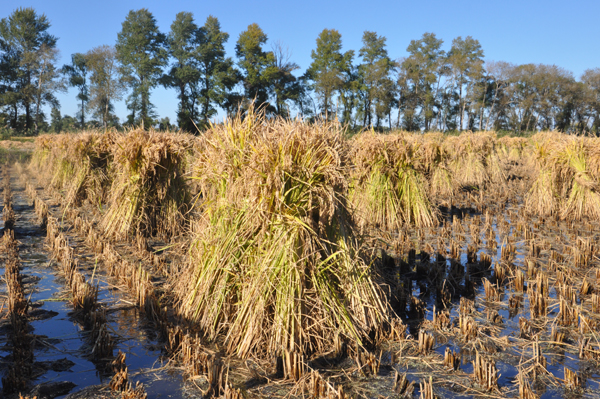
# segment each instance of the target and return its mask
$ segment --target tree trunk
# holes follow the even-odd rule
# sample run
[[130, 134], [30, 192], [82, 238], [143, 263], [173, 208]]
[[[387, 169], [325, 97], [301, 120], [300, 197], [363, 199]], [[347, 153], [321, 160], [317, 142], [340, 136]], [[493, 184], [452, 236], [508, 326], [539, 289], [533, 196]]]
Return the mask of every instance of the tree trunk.
[[41, 92], [42, 80], [42, 76], [39, 77], [38, 85], [38, 89], [36, 95], [36, 107], [34, 124], [36, 133], [39, 132], [39, 126], [38, 124], [39, 120], [39, 116], [41, 101]]
[[148, 99], [147, 101], [148, 94], [145, 88], [143, 88], [141, 95], [141, 99], [140, 116], [142, 124], [142, 128], [145, 129], [149, 129], [145, 125], [146, 120], [148, 115]]
[[82, 99], [81, 110], [81, 128], [84, 129], [85, 127], [85, 111], [84, 107], [85, 103], [84, 99]]
[[462, 94], [462, 76], [460, 80], [459, 78], [459, 108], [460, 114], [459, 118], [460, 122], [458, 131], [462, 131], [463, 125], [463, 116], [464, 110]]
[[105, 108], [103, 120], [104, 127], [105, 129], [105, 133], [107, 130], [107, 126], [109, 110], [109, 103], [108, 99], [106, 99], [105, 104]]
[[365, 100], [364, 110], [363, 121], [363, 127], [366, 127], [367, 125], [367, 118], [368, 113], [367, 108], [368, 110], [368, 100]]
[[31, 106], [29, 102], [27, 101], [24, 102], [25, 110], [25, 117], [26, 115], [25, 122], [25, 131], [28, 132], [31, 127]]
[[488, 117], [486, 121], [485, 130], [487, 131], [488, 129], [490, 120], [493, 114], [494, 107], [495, 107], [497, 96], [499, 88], [499, 84], [496, 84], [496, 89], [494, 93], [494, 97], [493, 98], [492, 103]]
[[18, 108], [16, 102], [14, 105], [13, 103], [14, 115], [12, 126], [15, 128], [16, 131], [18, 120]]
[[208, 125], [208, 116], [207, 118], [208, 111], [210, 104], [210, 98], [208, 94], [209, 92], [210, 86], [208, 76], [206, 76], [205, 79], [205, 86], [206, 94], [204, 97], [204, 117], [203, 117], [205, 126], [207, 123]]

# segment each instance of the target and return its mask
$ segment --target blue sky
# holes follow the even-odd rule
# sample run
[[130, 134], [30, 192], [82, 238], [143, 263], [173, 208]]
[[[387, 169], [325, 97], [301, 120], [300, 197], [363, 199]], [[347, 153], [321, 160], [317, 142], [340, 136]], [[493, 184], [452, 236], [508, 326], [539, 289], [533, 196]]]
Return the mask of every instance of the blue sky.
[[[299, 75], [311, 64], [310, 53], [314, 47], [317, 35], [325, 28], [338, 30], [342, 35], [344, 50], [353, 49], [358, 53], [363, 32], [368, 29], [386, 37], [389, 55], [394, 59], [406, 56], [406, 48], [411, 40], [420, 38], [424, 32], [432, 32], [444, 41], [445, 50], [449, 50], [453, 38], [471, 36], [480, 41], [485, 53], [485, 60], [501, 60], [517, 64], [528, 63], [554, 64], [572, 71], [577, 78], [587, 69], [600, 67], [600, 37], [597, 19], [600, 14], [600, 1], [492, 1], [487, 0], [473, 1], [458, 0], [450, 1], [361, 1], [349, 0], [343, 1], [311, 0], [302, 2], [217, 0], [213, 1], [125, 1], [105, 0], [101, 1], [71, 0], [16, 1], [2, 0], [0, 4], [0, 18], [7, 17], [17, 7], [32, 7], [49, 17], [52, 24], [49, 32], [60, 38], [57, 45], [61, 52], [61, 65], [70, 62], [71, 53], [84, 52], [103, 44], [114, 45], [123, 21], [130, 9], [147, 8], [153, 13], [161, 30], [167, 34], [176, 14], [181, 11], [192, 11], [198, 24], [202, 25], [209, 14], [219, 18], [223, 30], [231, 35], [226, 48], [229, 56], [234, 57], [234, 46], [239, 35], [250, 23], [257, 23], [268, 36], [270, 42], [280, 41], [292, 51], [292, 60], [300, 66]], [[174, 122], [177, 102], [174, 90], [155, 88], [150, 97], [160, 117], [167, 116]], [[76, 113], [75, 89], [71, 89], [68, 93], [59, 95], [62, 113], [72, 115]], [[123, 102], [116, 106], [117, 115], [123, 120], [127, 112]]]

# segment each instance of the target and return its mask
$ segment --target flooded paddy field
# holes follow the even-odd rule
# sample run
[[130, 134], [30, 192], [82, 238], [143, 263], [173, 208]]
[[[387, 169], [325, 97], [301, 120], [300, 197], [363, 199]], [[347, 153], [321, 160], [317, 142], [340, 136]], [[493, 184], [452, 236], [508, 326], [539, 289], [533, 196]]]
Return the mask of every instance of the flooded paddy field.
[[[4, 392], [10, 394], [10, 385], [33, 387], [31, 395], [40, 398], [61, 397], [91, 386], [98, 386], [99, 393], [105, 390], [99, 387], [109, 382], [112, 376], [110, 359], [94, 356], [96, 342], [90, 340], [92, 333], [88, 327], [80, 310], [74, 308], [72, 301], [73, 294], [58, 266], [56, 257], [47, 245], [46, 228], [40, 222], [30, 198], [26, 195], [24, 183], [12, 170], [7, 168], [3, 179], [5, 192], [11, 190], [11, 206], [14, 211], [14, 239], [18, 248], [21, 280], [28, 308], [26, 314], [27, 325], [26, 332], [31, 352], [29, 359], [31, 363], [26, 372], [16, 375], [15, 381], [3, 379]], [[149, 323], [140, 315], [140, 311], [120, 288], [117, 281], [101, 273], [96, 257], [77, 236], [69, 235], [69, 245], [73, 246], [79, 269], [85, 278], [97, 288], [96, 307], [106, 314], [106, 330], [111, 337], [114, 354], [120, 351], [126, 355], [130, 378], [133, 384], [140, 382], [153, 397], [176, 398], [183, 397], [181, 372], [166, 368], [158, 338]], [[9, 295], [6, 284], [1, 286], [4, 305], [3, 310], [0, 365], [3, 374], [9, 373], [14, 363], [14, 333], [6, 307]], [[50, 212], [58, 215], [61, 210], [58, 206], [50, 206]], [[11, 231], [3, 225], [5, 232]]]
[[[594, 147], [586, 153], [587, 166], [569, 175], [564, 169], [551, 176], [568, 176], [574, 183], [551, 186], [550, 203], [543, 197], [546, 165], [539, 159], [543, 137], [533, 144], [519, 139], [502, 141], [489, 135], [469, 135], [463, 154], [444, 153], [440, 138], [376, 137], [337, 140], [336, 132], [305, 130], [301, 139], [272, 132], [304, 130], [297, 125], [265, 125], [273, 130], [243, 138], [254, 142], [240, 153], [241, 139], [227, 151], [228, 142], [214, 130], [205, 142], [150, 132], [146, 142], [161, 148], [151, 155], [152, 173], [141, 168], [129, 175], [102, 162], [117, 163], [129, 136], [111, 137], [118, 145], [98, 144], [109, 136], [73, 136], [85, 143], [98, 140], [88, 158], [95, 167], [59, 169], [65, 144], [39, 144], [35, 161], [4, 166], [1, 178], [3, 219], [0, 342], [0, 369], [4, 397], [70, 398], [115, 397], [138, 398], [224, 397], [229, 398], [443, 398], [522, 398], [597, 397], [600, 393], [600, 296], [599, 219], [594, 208], [598, 189], [593, 165]], [[401, 176], [407, 191], [374, 196], [389, 169]], [[476, 153], [481, 174], [460, 175]], [[435, 184], [440, 175], [431, 167], [417, 166], [437, 164], [452, 184]], [[430, 142], [437, 142], [438, 156], [418, 156]], [[169, 198], [168, 190], [181, 190], [179, 176], [185, 176], [188, 191]], [[288, 152], [293, 154], [291, 164], [267, 164]], [[185, 174], [179, 173], [177, 159], [188, 159]], [[265, 179], [254, 184], [251, 172]], [[386, 204], [376, 209], [373, 198]], [[345, 156], [352, 168], [343, 170]], [[315, 175], [302, 175], [312, 167]]]

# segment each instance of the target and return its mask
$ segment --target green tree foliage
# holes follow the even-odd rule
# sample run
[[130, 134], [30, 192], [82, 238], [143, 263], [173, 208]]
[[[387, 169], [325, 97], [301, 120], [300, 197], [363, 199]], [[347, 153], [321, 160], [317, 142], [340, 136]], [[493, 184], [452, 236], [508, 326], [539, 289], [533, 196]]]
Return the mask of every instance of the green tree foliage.
[[102, 125], [105, 129], [110, 126], [114, 126], [118, 119], [112, 114], [114, 102], [121, 99], [125, 91], [125, 85], [119, 74], [119, 70], [117, 60], [117, 56], [115, 48], [107, 45], [101, 45], [87, 52], [85, 57], [90, 75], [90, 87], [89, 91], [90, 97], [89, 106], [93, 111], [95, 117], [99, 118]]
[[600, 68], [595, 68], [593, 69], [589, 69], [585, 71], [581, 78], [585, 97], [584, 102], [586, 105], [586, 109], [583, 114], [583, 119], [585, 117], [584, 126], [591, 126], [591, 131], [600, 136]]
[[217, 114], [217, 107], [222, 106], [229, 100], [229, 93], [240, 79], [239, 72], [234, 68], [232, 58], [226, 58], [224, 46], [230, 36], [226, 32], [221, 31], [220, 24], [217, 18], [209, 16], [201, 28], [195, 24], [192, 13], [182, 12], [177, 15], [167, 39], [169, 54], [174, 58], [175, 62], [168, 74], [163, 77], [163, 84], [178, 89], [178, 97], [180, 101], [178, 112], [178, 126], [186, 131], [195, 132], [198, 128], [207, 126], [211, 117]]
[[388, 116], [391, 124], [391, 118], [390, 114], [394, 96], [394, 85], [390, 77], [390, 72], [394, 66], [388, 55], [386, 47], [386, 38], [382, 36], [378, 36], [375, 32], [365, 31], [362, 40], [363, 45], [359, 52], [363, 62], [358, 66], [358, 73], [360, 81], [362, 104], [363, 126], [372, 126], [372, 116], [374, 112], [377, 119], [377, 127], [380, 123], [380, 120]]
[[257, 24], [253, 23], [244, 31], [240, 34], [235, 48], [239, 66], [242, 72], [245, 98], [248, 101], [254, 101], [258, 107], [264, 108], [267, 113], [274, 113], [278, 110], [268, 101], [273, 88], [273, 82], [278, 73], [273, 52], [264, 51], [263, 46], [268, 40], [267, 36]]
[[[223, 32], [217, 18], [210, 15], [200, 27], [190, 12], [178, 13], [167, 36], [161, 33], [152, 14], [146, 8], [129, 12], [118, 35], [115, 47], [101, 46], [84, 53], [71, 54], [71, 63], [58, 70], [57, 38], [49, 34], [50, 21], [32, 8], [18, 8], [9, 16], [0, 20], [0, 129], [32, 133], [48, 128], [44, 111], [51, 108], [49, 129], [56, 131], [86, 126], [120, 126], [113, 104], [123, 97], [129, 87], [127, 125], [173, 127], [166, 118], [157, 121], [149, 93], [158, 83], [176, 90], [178, 99], [177, 122], [181, 129], [192, 132], [206, 127], [222, 108], [229, 116], [253, 101], [269, 115], [292, 117], [294, 110], [307, 119], [322, 115], [337, 117], [351, 128], [392, 126], [392, 110], [397, 109], [396, 127], [417, 131], [486, 130], [492, 129], [519, 132], [552, 129], [568, 132], [600, 134], [600, 69], [588, 69], [578, 81], [571, 72], [554, 65], [533, 64], [515, 65], [501, 61], [483, 61], [484, 53], [480, 42], [470, 36], [454, 38], [450, 50], [443, 50], [444, 42], [431, 32], [409, 43], [405, 57], [394, 62], [389, 56], [385, 37], [365, 30], [359, 52], [360, 64], [354, 65], [354, 50], [342, 52], [342, 36], [336, 29], [325, 29], [318, 35], [309, 67], [301, 77], [294, 76], [300, 67], [291, 60], [291, 51], [280, 42], [270, 43], [271, 50], [265, 50], [269, 38], [257, 24], [251, 24], [239, 36], [235, 46], [236, 64], [224, 51], [230, 34]], [[66, 85], [77, 88], [78, 111], [76, 118], [61, 116], [56, 92], [66, 90]], [[163, 71], [169, 60], [173, 61], [167, 71]]]
[[200, 114], [202, 126], [207, 126], [210, 118], [217, 114], [217, 107], [223, 107], [228, 103], [232, 101], [231, 95], [231, 91], [234, 87], [242, 78], [239, 71], [234, 66], [234, 62], [230, 57], [226, 57], [225, 49], [224, 47], [229, 38], [229, 34], [222, 31], [217, 17], [209, 16], [204, 24], [200, 29], [200, 44], [198, 58], [198, 66], [201, 78], [198, 86], [197, 93], [201, 108]]
[[194, 88], [200, 79], [200, 72], [198, 68], [198, 62], [200, 38], [199, 27], [195, 24], [192, 13], [186, 12], [179, 12], [171, 26], [171, 30], [167, 37], [167, 45], [169, 54], [175, 61], [170, 70], [162, 79], [164, 86], [175, 88], [178, 92], [179, 103], [177, 113], [177, 121], [180, 128], [186, 131], [193, 132], [195, 128], [194, 124], [197, 118], [197, 99], [194, 92]]
[[507, 92], [510, 85], [511, 74], [514, 67], [512, 64], [502, 61], [491, 61], [486, 63], [485, 67], [490, 82], [490, 90], [491, 94], [486, 102], [487, 110], [487, 116], [483, 116], [485, 119], [485, 124], [482, 130], [489, 130], [493, 125], [496, 130], [506, 130], [507, 127], [501, 125], [502, 118], [506, 113], [507, 106], [510, 100]]
[[0, 106], [8, 110], [9, 120], [9, 126], [13, 129], [29, 132], [38, 130], [44, 118], [42, 107], [45, 103], [57, 104], [54, 91], [63, 89], [55, 65], [58, 54], [56, 47], [57, 38], [47, 32], [50, 27], [50, 22], [44, 14], [38, 15], [34, 8], [18, 8], [8, 17], [0, 20]]
[[454, 85], [458, 92], [459, 122], [458, 129], [463, 130], [463, 119], [467, 105], [465, 94], [469, 94], [469, 92], [473, 87], [473, 83], [480, 77], [483, 72], [483, 60], [484, 52], [478, 40], [474, 39], [469, 35], [464, 39], [461, 37], [455, 38], [452, 43], [452, 47], [448, 55], [448, 63], [453, 81]]
[[286, 117], [290, 117], [290, 102], [297, 104], [299, 103], [301, 94], [304, 89], [301, 82], [294, 76], [293, 71], [298, 70], [299, 66], [295, 63], [291, 61], [291, 51], [279, 41], [273, 45], [272, 51], [273, 55], [273, 65], [276, 70], [273, 80], [273, 90], [276, 113], [281, 116]]
[[62, 130], [62, 119], [60, 111], [61, 110], [57, 107], [52, 107], [51, 112], [51, 124], [50, 129], [55, 133], [60, 133]]
[[[400, 65], [399, 85], [403, 88], [406, 99], [405, 116], [407, 130], [415, 130], [420, 127], [415, 121], [422, 120], [426, 131], [431, 129], [433, 120], [439, 113], [440, 106], [438, 99], [440, 84], [445, 68], [445, 53], [442, 49], [443, 40], [439, 39], [432, 33], [425, 33], [420, 40], [412, 40], [407, 48], [409, 56], [402, 61]], [[416, 115], [419, 109], [421, 114]]]
[[60, 72], [56, 67], [59, 53], [57, 49], [42, 45], [37, 53], [31, 53], [32, 58], [27, 61], [34, 66], [33, 74], [35, 85], [33, 92], [34, 92], [35, 107], [34, 128], [37, 134], [45, 123], [45, 115], [42, 110], [42, 106], [49, 104], [53, 106], [58, 106], [58, 101], [53, 94], [58, 91], [66, 91], [65, 83], [60, 78]]
[[61, 127], [61, 132], [74, 132], [78, 130], [78, 126], [77, 128], [78, 123], [76, 119], [68, 115], [64, 115], [62, 118], [60, 123]]
[[[132, 94], [129, 98], [128, 106], [132, 113], [129, 119], [132, 123], [141, 123], [147, 127], [153, 125], [152, 112], [152, 105], [150, 101], [150, 90], [157, 85], [159, 79], [162, 75], [162, 69], [167, 63], [168, 54], [165, 45], [166, 37], [158, 29], [155, 18], [146, 8], [137, 11], [131, 10], [122, 24], [122, 29], [118, 34], [116, 46], [117, 59], [122, 65], [122, 72], [132, 90]], [[138, 110], [140, 117], [135, 117]]]
[[72, 61], [71, 64], [65, 65], [63, 66], [62, 70], [68, 77], [68, 84], [72, 87], [76, 87], [78, 90], [77, 98], [80, 102], [78, 115], [80, 119], [80, 124], [81, 128], [85, 128], [85, 117], [87, 105], [89, 98], [89, 91], [87, 78], [88, 70], [86, 55], [81, 53], [76, 53], [71, 56]]
[[316, 42], [317, 48], [311, 51], [311, 57], [313, 61], [306, 72], [307, 77], [313, 82], [312, 87], [318, 98], [322, 115], [323, 114], [329, 115], [333, 114], [333, 96], [343, 90], [349, 81], [350, 72], [352, 69], [352, 62], [354, 55], [354, 51], [350, 50], [342, 54], [341, 52], [342, 46], [341, 34], [335, 29], [324, 29], [317, 38]]

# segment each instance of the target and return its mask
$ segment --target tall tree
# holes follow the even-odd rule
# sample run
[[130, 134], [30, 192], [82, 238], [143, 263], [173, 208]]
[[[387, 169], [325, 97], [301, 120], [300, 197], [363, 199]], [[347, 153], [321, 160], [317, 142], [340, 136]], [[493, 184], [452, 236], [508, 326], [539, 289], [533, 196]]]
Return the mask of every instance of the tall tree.
[[179, 102], [177, 114], [177, 121], [180, 128], [186, 131], [191, 132], [195, 131], [195, 124], [197, 111], [196, 98], [193, 94], [193, 87], [198, 84], [200, 78], [200, 74], [198, 62], [200, 39], [199, 27], [194, 22], [193, 14], [189, 12], [179, 12], [171, 26], [171, 30], [167, 37], [167, 46], [169, 54], [175, 61], [167, 75], [163, 76], [162, 80], [165, 86], [177, 88]]
[[507, 100], [506, 91], [510, 83], [511, 72], [515, 68], [512, 64], [502, 61], [490, 61], [486, 63], [485, 68], [492, 83], [492, 96], [489, 105], [488, 115], [485, 124], [484, 130], [488, 130], [492, 126], [491, 121], [496, 119], [496, 129], [500, 129], [500, 125], [499, 123], [506, 112]]
[[50, 125], [51, 130], [55, 133], [60, 133], [62, 130], [62, 119], [60, 111], [60, 109], [56, 107], [52, 107], [51, 110], [51, 127]]
[[390, 94], [393, 90], [393, 84], [389, 76], [393, 64], [388, 55], [386, 47], [386, 38], [382, 36], [378, 36], [375, 32], [365, 31], [362, 40], [363, 45], [359, 51], [359, 55], [363, 61], [358, 67], [359, 74], [363, 96], [362, 102], [363, 110], [363, 126], [372, 126], [372, 115], [374, 110], [376, 113], [378, 124], [380, 119], [384, 116], [388, 115], [388, 110], [391, 106], [390, 98]]
[[288, 101], [292, 101], [297, 102], [300, 95], [301, 88], [300, 83], [292, 73], [300, 67], [291, 60], [291, 51], [279, 41], [273, 45], [272, 50], [274, 57], [274, 66], [276, 70], [273, 81], [273, 88], [275, 100], [276, 113], [281, 116], [288, 117], [290, 116]]
[[317, 110], [313, 99], [311, 95], [311, 86], [306, 75], [301, 75], [303, 76], [298, 77], [296, 82], [297, 88], [297, 94], [293, 100], [295, 105], [299, 112], [299, 115], [303, 118], [312, 119], [317, 114]]
[[444, 71], [444, 67], [445, 53], [442, 49], [443, 40], [437, 38], [434, 33], [425, 33], [420, 40], [412, 40], [407, 48], [409, 56], [402, 61], [401, 68], [403, 72], [404, 85], [408, 91], [404, 94], [411, 97], [409, 108], [411, 113], [416, 113], [418, 108], [420, 109], [421, 119], [423, 122], [423, 128], [427, 131], [432, 128], [432, 122], [439, 112], [439, 107], [438, 98], [440, 86]]
[[[29, 131], [33, 130], [35, 124], [43, 115], [38, 107], [48, 96], [41, 91], [47, 88], [51, 90], [56, 89], [50, 85], [46, 85], [45, 78], [57, 79], [53, 74], [48, 74], [49, 63], [55, 62], [56, 57], [52, 57], [56, 46], [57, 38], [47, 32], [50, 27], [50, 22], [44, 14], [38, 15], [33, 8], [18, 8], [7, 18], [3, 18], [0, 22], [0, 48], [2, 52], [0, 60], [0, 70], [7, 73], [2, 75], [3, 85], [1, 101], [12, 110], [12, 126]], [[23, 124], [19, 123], [18, 111], [21, 107], [25, 112]], [[39, 111], [34, 118], [35, 109]], [[41, 72], [39, 68], [47, 68]], [[41, 77], [41, 81], [35, 79]]]
[[324, 29], [317, 38], [316, 42], [317, 48], [311, 51], [312, 62], [305, 75], [313, 82], [312, 86], [319, 99], [322, 114], [332, 115], [333, 96], [343, 88], [347, 80], [348, 73], [352, 68], [352, 60], [354, 56], [354, 51], [350, 50], [342, 54], [342, 44], [341, 35], [336, 29]]
[[28, 53], [33, 58], [26, 57], [27, 62], [34, 66], [33, 73], [33, 78], [34, 85], [33, 89], [35, 106], [34, 128], [36, 133], [39, 132], [41, 126], [45, 118], [42, 108], [43, 105], [50, 104], [56, 108], [58, 105], [58, 101], [54, 95], [55, 91], [62, 91], [66, 90], [64, 82], [60, 77], [59, 71], [56, 67], [59, 54], [58, 49], [44, 45], [42, 45], [39, 50], [34, 53]]
[[464, 39], [458, 37], [453, 40], [451, 49], [448, 55], [448, 61], [454, 83], [458, 91], [459, 111], [459, 130], [463, 130], [463, 119], [467, 103], [465, 98], [468, 93], [469, 89], [473, 87], [473, 83], [478, 80], [483, 71], [483, 60], [484, 52], [478, 40], [474, 39], [469, 35]]
[[21, 101], [23, 97], [19, 90], [22, 82], [21, 78], [20, 61], [19, 56], [13, 47], [9, 46], [7, 42], [0, 35], [0, 105], [3, 109], [3, 115], [7, 127], [16, 130], [21, 130], [22, 126], [19, 116], [19, 112], [22, 105]]
[[235, 48], [239, 66], [243, 75], [243, 82], [246, 100], [255, 101], [258, 106], [265, 109], [266, 113], [272, 113], [277, 110], [269, 101], [273, 80], [278, 71], [275, 65], [275, 58], [273, 52], [268, 52], [263, 50], [263, 45], [267, 43], [268, 37], [256, 23], [253, 23], [244, 31], [240, 34]]
[[87, 62], [85, 54], [80, 53], [76, 53], [71, 55], [71, 64], [65, 65], [63, 66], [62, 70], [68, 77], [68, 82], [71, 87], [75, 87], [79, 90], [77, 98], [80, 102], [79, 109], [80, 124], [81, 128], [85, 128], [85, 121], [86, 107], [89, 100], [89, 94], [87, 76], [88, 71]]
[[115, 118], [110, 114], [113, 110], [113, 102], [121, 99], [125, 91], [125, 85], [119, 74], [115, 48], [107, 45], [103, 45], [95, 48], [86, 53], [87, 66], [90, 73], [90, 106], [94, 111], [94, 115], [100, 118], [101, 122], [105, 129], [108, 127]]
[[129, 104], [133, 112], [133, 122], [137, 122], [134, 111], [139, 110], [139, 121], [146, 127], [152, 126], [153, 122], [151, 115], [152, 105], [150, 101], [150, 90], [157, 85], [158, 81], [162, 74], [162, 68], [166, 65], [168, 55], [165, 46], [165, 35], [159, 31], [154, 16], [145, 8], [136, 11], [131, 10], [122, 24], [122, 29], [118, 34], [116, 46], [117, 58], [122, 65], [122, 72], [133, 91]]
[[586, 94], [587, 112], [586, 124], [595, 135], [600, 135], [600, 68], [595, 68], [593, 69], [589, 69], [585, 71], [581, 78], [584, 88]]
[[218, 113], [217, 106], [224, 108], [226, 103], [231, 99], [230, 92], [241, 79], [240, 73], [234, 66], [233, 60], [226, 56], [224, 44], [229, 40], [229, 34], [221, 30], [220, 24], [217, 18], [213, 16], [209, 16], [199, 32], [200, 36], [198, 54], [198, 66], [200, 74], [200, 79], [198, 88], [196, 89], [201, 108], [200, 114], [202, 126], [208, 125], [209, 119]]

